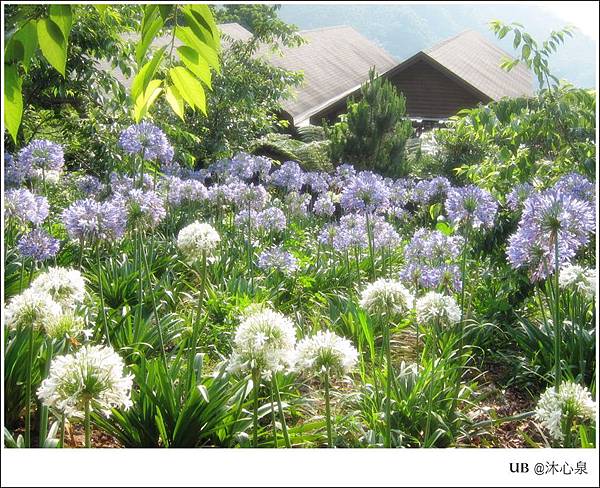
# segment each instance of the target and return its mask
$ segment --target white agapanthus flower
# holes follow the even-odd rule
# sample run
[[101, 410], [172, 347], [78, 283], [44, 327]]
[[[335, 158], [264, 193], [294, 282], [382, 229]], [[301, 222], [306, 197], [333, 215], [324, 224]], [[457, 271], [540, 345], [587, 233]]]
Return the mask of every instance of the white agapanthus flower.
[[72, 311], [66, 311], [45, 323], [45, 333], [51, 338], [59, 340], [66, 337], [73, 338], [86, 333], [84, 329], [85, 323], [83, 318], [77, 315]]
[[257, 368], [265, 378], [270, 378], [272, 373], [283, 370], [290, 365], [296, 340], [296, 331], [292, 321], [281, 314], [269, 309], [263, 309], [245, 317], [237, 329], [234, 340], [233, 352], [230, 358], [228, 368], [229, 372], [245, 371]]
[[416, 310], [417, 322], [422, 325], [426, 325], [436, 323], [443, 325], [451, 325], [460, 321], [461, 315], [460, 309], [453, 297], [441, 294], [433, 291], [427, 293], [416, 301]]
[[4, 309], [4, 321], [6, 326], [10, 329], [17, 329], [27, 327], [31, 327], [42, 330], [50, 323], [56, 319], [62, 312], [61, 307], [48, 293], [28, 287], [25, 291], [11, 299]]
[[584, 387], [578, 384], [570, 382], [563, 382], [560, 386], [558, 394], [554, 386], [550, 387], [541, 395], [536, 407], [535, 415], [537, 420], [547, 429], [553, 439], [560, 441], [564, 440], [563, 421], [569, 414], [573, 415], [573, 419], [586, 420], [594, 420], [596, 416], [596, 403], [592, 400], [590, 392]]
[[361, 295], [360, 302], [360, 306], [370, 314], [381, 316], [396, 316], [405, 313], [412, 307], [413, 299], [413, 295], [398, 281], [386, 279], [380, 279], [366, 286]]
[[578, 291], [591, 300], [595, 297], [596, 281], [596, 270], [591, 268], [586, 269], [578, 265], [566, 265], [560, 270], [559, 277], [559, 286], [564, 289], [572, 288]]
[[77, 270], [71, 268], [51, 267], [46, 272], [39, 275], [31, 284], [31, 289], [42, 291], [47, 293], [58, 303], [65, 309], [72, 309], [83, 303], [86, 295], [86, 291], [85, 282], [81, 273]]
[[349, 340], [341, 337], [329, 331], [318, 331], [316, 335], [302, 339], [297, 345], [294, 356], [295, 369], [299, 371], [305, 371], [319, 374], [326, 371], [333, 376], [341, 376], [347, 374], [355, 367], [358, 357], [358, 353], [356, 349]]
[[48, 378], [43, 381], [37, 392], [39, 399], [50, 408], [69, 417], [83, 418], [86, 400], [91, 400], [91, 410], [99, 411], [107, 417], [111, 415], [111, 409], [122, 407], [128, 409], [132, 404], [130, 397], [133, 377], [125, 374], [125, 365], [122, 359], [112, 348], [103, 346], [84, 346], [75, 353], [55, 357], [51, 364]]
[[193, 261], [199, 260], [205, 251], [207, 256], [211, 255], [220, 241], [220, 237], [216, 230], [209, 224], [197, 221], [181, 229], [177, 238], [177, 246], [182, 253], [189, 259]]

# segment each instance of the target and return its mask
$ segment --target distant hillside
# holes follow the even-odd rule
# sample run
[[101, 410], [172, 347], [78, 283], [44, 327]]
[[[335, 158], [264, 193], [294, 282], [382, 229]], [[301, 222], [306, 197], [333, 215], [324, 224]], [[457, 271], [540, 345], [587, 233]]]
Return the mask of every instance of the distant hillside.
[[[520, 22], [535, 39], [544, 40], [551, 30], [562, 28], [566, 23], [541, 7], [530, 5], [362, 5], [287, 5], [282, 6], [279, 15], [284, 21], [295, 24], [301, 29], [308, 29], [343, 24], [352, 26], [368, 38], [378, 43], [399, 60], [403, 60], [421, 50], [429, 47], [442, 40], [468, 29], [478, 30], [510, 53], [513, 53], [511, 36], [499, 42], [488, 28], [488, 22], [495, 19], [507, 22]], [[595, 87], [595, 41], [577, 31], [573, 38], [568, 38], [566, 42], [552, 58], [551, 68], [558, 77], [581, 87]]]

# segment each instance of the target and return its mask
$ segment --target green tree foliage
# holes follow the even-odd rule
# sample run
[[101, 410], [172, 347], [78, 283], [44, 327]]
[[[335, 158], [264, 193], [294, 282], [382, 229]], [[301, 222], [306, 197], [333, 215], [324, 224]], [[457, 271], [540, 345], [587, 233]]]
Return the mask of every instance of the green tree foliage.
[[405, 155], [405, 145], [412, 132], [411, 122], [405, 118], [405, 99], [388, 80], [377, 76], [372, 69], [369, 75], [369, 81], [362, 86], [359, 101], [349, 100], [347, 113], [341, 116], [342, 120], [328, 129], [332, 159], [334, 163], [341, 162], [354, 164], [356, 168], [375, 170], [387, 175], [402, 176], [408, 173]]
[[[190, 165], [230, 156], [235, 152], [248, 149], [249, 142], [268, 133], [285, 127], [288, 122], [279, 116], [282, 100], [291, 97], [293, 88], [299, 85], [302, 80], [301, 74], [273, 66], [263, 55], [282, 46], [295, 46], [304, 41], [296, 32], [296, 28], [283, 23], [277, 18], [275, 5], [228, 5], [215, 11], [215, 15], [219, 23], [239, 22], [251, 31], [252, 37], [246, 40], [235, 40], [223, 35], [223, 48], [220, 53], [220, 73], [215, 74], [212, 81], [213, 89], [207, 95], [207, 115], [199, 113], [186, 115], [185, 129], [173, 119], [170, 135], [180, 148], [194, 156], [187, 161]], [[165, 116], [169, 117], [168, 111], [164, 111]]]
[[596, 110], [595, 91], [576, 88], [560, 82], [548, 69], [548, 59], [569, 32], [565, 30], [554, 32], [541, 46], [516, 24], [509, 26], [494, 21], [491, 28], [501, 37], [512, 31], [516, 48], [521, 47], [521, 59], [504, 62], [505, 69], [511, 69], [518, 62], [522, 62], [532, 69], [540, 84], [540, 89], [534, 98], [505, 99], [480, 107], [463, 111], [444, 129], [437, 131], [436, 138], [441, 146], [446, 171], [454, 171], [458, 176], [494, 191], [499, 195], [506, 194], [517, 182], [536, 181], [542, 185], [551, 183], [561, 175], [571, 171], [577, 171], [595, 179], [595, 116]]
[[[80, 74], [82, 67], [70, 62], [79, 60], [94, 66], [94, 60], [103, 58], [121, 44], [120, 33], [139, 25], [139, 39], [135, 47], [136, 72], [129, 99], [133, 117], [137, 121], [145, 117], [155, 101], [163, 95], [176, 114], [183, 118], [183, 108], [186, 104], [195, 110], [206, 111], [205, 87], [211, 88], [211, 69], [219, 70], [218, 54], [220, 47], [219, 33], [210, 8], [205, 5], [152, 5], [115, 6], [101, 5], [14, 5], [8, 7], [5, 21], [6, 41], [4, 62], [5, 76], [4, 100], [5, 108], [5, 126], [16, 144], [23, 114], [30, 99], [25, 92], [31, 83], [30, 68], [38, 66], [55, 70], [67, 85], [74, 79], [85, 83]], [[170, 35], [170, 44], [148, 56], [149, 49], [157, 35]], [[175, 63], [172, 55], [176, 38], [183, 44], [176, 48], [180, 58]], [[167, 53], [167, 70], [160, 69], [165, 53]], [[62, 84], [57, 81], [45, 86], [51, 90]], [[73, 89], [73, 93], [92, 90]], [[72, 31], [81, 34], [83, 38], [77, 38]], [[131, 22], [122, 22], [123, 16]]]

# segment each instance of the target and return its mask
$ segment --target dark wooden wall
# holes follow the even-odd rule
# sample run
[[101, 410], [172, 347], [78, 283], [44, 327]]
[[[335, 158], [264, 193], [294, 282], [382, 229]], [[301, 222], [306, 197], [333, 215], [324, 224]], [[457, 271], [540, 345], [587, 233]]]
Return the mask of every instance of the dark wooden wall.
[[[458, 82], [423, 60], [419, 60], [398, 73], [391, 75], [389, 79], [406, 98], [407, 113], [410, 117], [421, 118], [447, 118], [454, 115], [461, 109], [474, 107], [481, 103], [488, 103], [491, 99], [481, 99], [462, 86]], [[311, 116], [310, 123], [319, 125], [325, 120], [331, 123], [335, 122], [339, 115], [346, 112], [347, 97]], [[359, 92], [354, 95], [358, 99]]]

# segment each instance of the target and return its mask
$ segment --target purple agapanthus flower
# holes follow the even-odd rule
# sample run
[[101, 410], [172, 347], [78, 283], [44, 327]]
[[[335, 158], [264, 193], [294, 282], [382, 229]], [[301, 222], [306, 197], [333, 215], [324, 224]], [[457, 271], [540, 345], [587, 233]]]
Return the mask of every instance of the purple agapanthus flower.
[[313, 211], [315, 215], [320, 216], [330, 216], [334, 214], [335, 210], [335, 206], [331, 198], [327, 194], [323, 194], [318, 197], [315, 202], [313, 206]]
[[297, 259], [292, 254], [285, 250], [280, 246], [276, 246], [265, 250], [259, 255], [258, 262], [259, 268], [269, 271], [273, 270], [277, 270], [285, 274], [290, 274], [298, 270]]
[[373, 222], [373, 245], [375, 249], [393, 249], [398, 247], [401, 243], [401, 237], [390, 223], [380, 218]]
[[368, 246], [368, 238], [366, 218], [363, 214], [349, 214], [342, 217], [339, 222], [338, 229], [333, 239], [333, 246], [337, 251], [342, 252], [356, 248], [361, 249], [366, 249]]
[[307, 172], [306, 175], [305, 183], [310, 187], [310, 191], [316, 194], [323, 194], [329, 190], [329, 186], [328, 177], [327, 173], [321, 172]]
[[[139, 176], [136, 176], [135, 180], [131, 177], [120, 173], [112, 172], [109, 177], [110, 186], [111, 190], [115, 193], [125, 194], [139, 185]], [[146, 173], [145, 172], [142, 177], [142, 183], [141, 188], [144, 190], [152, 190], [154, 186], [153, 177]]]
[[274, 207], [269, 207], [258, 213], [256, 219], [258, 227], [268, 232], [271, 231], [280, 231], [285, 229], [287, 223], [285, 215], [281, 209]]
[[269, 199], [269, 195], [263, 185], [247, 184], [243, 183], [238, 188], [234, 196], [236, 205], [240, 208], [244, 209], [251, 208], [258, 211], [264, 208]]
[[449, 179], [439, 176], [441, 177], [436, 177], [429, 180], [423, 180], [417, 183], [413, 192], [412, 198], [419, 203], [430, 203], [431, 201], [444, 198], [451, 187]]
[[385, 212], [389, 204], [389, 200], [390, 192], [382, 177], [370, 171], [362, 171], [348, 181], [346, 186], [342, 192], [340, 200], [341, 207], [347, 212], [354, 212], [381, 213]]
[[456, 226], [469, 225], [476, 229], [483, 227], [488, 228], [492, 227], [497, 212], [498, 204], [490, 193], [474, 185], [470, 186], [450, 189], [445, 203], [445, 207], [450, 221]]
[[13, 186], [17, 187], [21, 185], [25, 180], [27, 176], [27, 172], [18, 161], [10, 153], [4, 153], [4, 180], [5, 186]]
[[123, 198], [117, 198], [103, 202], [98, 202], [89, 198], [76, 201], [64, 210], [62, 214], [62, 220], [69, 236], [73, 240], [102, 239], [112, 240], [122, 237], [125, 231], [127, 222], [127, 209], [123, 202]]
[[595, 206], [596, 187], [591, 181], [579, 173], [572, 172], [566, 175], [565, 175], [558, 180], [554, 186], [555, 189], [567, 194], [569, 194], [577, 199], [585, 201]]
[[335, 168], [337, 169], [334, 174], [330, 179], [330, 188], [336, 192], [341, 192], [345, 188], [346, 184], [350, 179], [354, 178], [356, 174], [356, 171], [352, 164], [343, 164]]
[[258, 214], [258, 212], [252, 209], [246, 209], [248, 208], [240, 210], [235, 216], [234, 219], [234, 224], [238, 227], [242, 227], [244, 228], [250, 225], [253, 227], [257, 226], [255, 224]]
[[208, 198], [208, 191], [204, 184], [200, 181], [192, 179], [183, 179], [173, 176], [171, 177], [167, 177], [163, 180], [163, 184], [167, 187], [167, 200], [171, 206], [177, 206], [185, 203], [202, 202]]
[[59, 250], [61, 241], [51, 236], [44, 230], [40, 228], [37, 228], [22, 236], [17, 243], [17, 250], [22, 257], [29, 258], [39, 262], [55, 257]]
[[153, 191], [143, 191], [138, 189], [134, 189], [129, 192], [126, 197], [121, 196], [116, 197], [114, 201], [120, 200], [119, 205], [126, 207], [128, 214], [128, 220], [132, 225], [153, 228], [157, 226], [166, 216], [166, 211], [163, 200], [157, 192]]
[[46, 196], [36, 195], [27, 189], [12, 189], [5, 192], [4, 200], [5, 214], [6, 218], [14, 218], [23, 223], [29, 222], [35, 225], [39, 225], [49, 216], [49, 204]]
[[513, 211], [518, 211], [522, 207], [523, 203], [535, 190], [532, 184], [526, 182], [521, 184], [516, 185], [506, 198], [507, 206]]
[[139, 124], [132, 125], [122, 131], [119, 140], [119, 145], [126, 152], [130, 154], [140, 154], [145, 160], [158, 160], [167, 163], [173, 159], [174, 151], [165, 134], [162, 130], [153, 124], [146, 121], [144, 121]]
[[300, 191], [305, 182], [305, 174], [300, 166], [295, 161], [286, 161], [276, 170], [271, 173], [270, 179], [273, 184], [288, 191]]
[[595, 217], [594, 210], [588, 202], [576, 198], [571, 194], [554, 189], [550, 189], [543, 192], [534, 194], [525, 201], [517, 232], [510, 237], [507, 252], [508, 259], [511, 265], [516, 268], [529, 268], [531, 278], [535, 281], [543, 279], [555, 271], [556, 265], [555, 246], [558, 245], [558, 268], [569, 262], [580, 248], [588, 243], [590, 234], [595, 231]]
[[61, 145], [44, 139], [45, 140], [34, 140], [31, 142], [18, 153], [18, 161], [28, 177], [35, 176], [36, 170], [53, 171], [60, 171], [64, 164], [64, 152]]
[[95, 197], [101, 193], [104, 189], [104, 185], [96, 176], [90, 175], [80, 175], [76, 180], [76, 185], [79, 190], [86, 196], [91, 197]]

